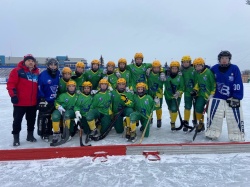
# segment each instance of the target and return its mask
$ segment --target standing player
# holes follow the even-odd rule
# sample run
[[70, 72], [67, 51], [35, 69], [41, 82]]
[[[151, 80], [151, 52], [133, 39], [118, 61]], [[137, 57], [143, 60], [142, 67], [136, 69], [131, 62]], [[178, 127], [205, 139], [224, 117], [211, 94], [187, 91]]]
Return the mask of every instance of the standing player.
[[67, 92], [67, 85], [66, 87], [67, 82], [71, 79], [72, 70], [68, 67], [64, 67], [62, 71], [62, 77], [60, 78], [58, 91], [57, 94], [58, 95], [59, 95], [63, 93]]
[[76, 68], [75, 72], [72, 73], [71, 79], [73, 79], [76, 83], [77, 86], [76, 87], [77, 92], [79, 92], [80, 94], [82, 84], [85, 80], [85, 76], [84, 71], [85, 66], [83, 62], [77, 62], [76, 64]]
[[116, 86], [118, 78], [114, 72], [115, 68], [115, 63], [113, 61], [109, 61], [106, 66], [107, 66], [107, 68], [104, 72], [104, 75], [107, 79], [111, 86], [111, 88], [109, 88], [111, 91], [116, 88]]
[[[177, 112], [181, 99], [182, 94], [184, 89], [184, 82], [182, 74], [179, 71], [180, 67], [180, 63], [177, 61], [172, 61], [170, 64], [169, 76], [168, 76], [166, 81], [164, 85], [165, 87], [164, 95], [168, 108], [170, 115], [171, 123], [171, 130], [174, 131], [175, 131], [175, 124], [178, 113]], [[177, 99], [177, 103], [176, 105], [176, 101]]]
[[162, 120], [162, 110], [163, 92], [163, 81], [166, 81], [166, 78], [165, 73], [161, 73], [161, 65], [160, 61], [156, 60], [152, 62], [152, 69], [149, 74], [148, 77], [148, 89], [149, 87], [148, 93], [150, 96], [156, 100], [158, 100], [159, 98], [160, 105], [155, 108], [156, 109], [157, 123], [157, 127], [160, 128], [162, 123], [161, 118]]
[[137, 89], [136, 88], [137, 83], [142, 82], [146, 84], [147, 85], [146, 73], [147, 69], [151, 68], [152, 66], [152, 64], [148, 63], [143, 63], [143, 61], [144, 57], [142, 53], [136, 53], [134, 56], [135, 63], [133, 64], [128, 64], [126, 68], [130, 71], [131, 75], [131, 83], [134, 93]]
[[193, 63], [194, 66], [197, 73], [195, 83], [194, 90], [190, 93], [192, 97], [195, 97], [195, 108], [196, 114], [195, 112], [197, 122], [199, 122], [197, 129], [197, 132], [203, 131], [205, 129], [204, 124], [204, 115], [203, 113], [205, 105], [208, 103], [209, 99], [211, 99], [214, 94], [215, 90], [215, 81], [213, 73], [206, 67], [205, 62], [203, 58], [196, 58]]
[[211, 69], [215, 76], [216, 84], [216, 90], [214, 96], [209, 104], [207, 124], [207, 129], [205, 133], [205, 136], [212, 139], [217, 139], [220, 135], [222, 130], [222, 126], [224, 114], [226, 118], [228, 130], [228, 137], [230, 141], [245, 141], [244, 134], [244, 123], [241, 102], [243, 98], [243, 85], [240, 71], [237, 65], [231, 64], [231, 60], [232, 56], [229, 51], [221, 51], [218, 56], [219, 64], [213, 66]]
[[86, 71], [85, 75], [86, 81], [90, 81], [92, 84], [93, 85], [92, 90], [97, 90], [98, 85], [100, 80], [102, 79], [103, 75], [103, 73], [101, 69], [100, 68], [100, 61], [96, 59], [94, 59], [93, 61], [92, 59], [91, 65], [91, 69], [87, 71]]
[[124, 58], [120, 58], [118, 61], [118, 69], [115, 70], [115, 72], [118, 78], [124, 78], [126, 81], [126, 86], [127, 84], [126, 90], [127, 92], [131, 90], [128, 89], [131, 89], [132, 91], [131, 80], [131, 75], [130, 71], [126, 69], [127, 64], [127, 60]]
[[[183, 76], [184, 82], [184, 120], [183, 122], [187, 125], [189, 125], [190, 113], [192, 106], [192, 101], [193, 97], [189, 93], [193, 90], [194, 86], [195, 77], [196, 73], [192, 65], [191, 57], [187, 55], [188, 56], [183, 56], [181, 62], [181, 71]], [[187, 132], [188, 130], [188, 128], [184, 127], [182, 131]]]
[[57, 96], [57, 92], [59, 83], [59, 77], [60, 73], [58, 69], [58, 62], [56, 59], [52, 58], [47, 61], [47, 70], [44, 71], [39, 75], [38, 80], [38, 96], [39, 106], [38, 123], [37, 121], [38, 129], [38, 135], [40, 135], [43, 140], [47, 141], [49, 140], [49, 136], [53, 134], [52, 129], [51, 115], [55, 108], [54, 107], [54, 102]]

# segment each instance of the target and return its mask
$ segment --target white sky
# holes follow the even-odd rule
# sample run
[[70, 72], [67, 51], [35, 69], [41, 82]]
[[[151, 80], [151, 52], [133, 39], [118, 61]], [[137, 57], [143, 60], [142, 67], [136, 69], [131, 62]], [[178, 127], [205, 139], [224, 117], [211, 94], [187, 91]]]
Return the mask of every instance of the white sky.
[[117, 62], [119, 58], [124, 57], [130, 62], [136, 52], [142, 52], [144, 55], [144, 62], [151, 62], [155, 59], [160, 60], [163, 64], [167, 61], [176, 60], [180, 61], [183, 55], [189, 55], [193, 58], [202, 57], [206, 59], [207, 64], [212, 65], [217, 63], [217, 55], [222, 50], [229, 50], [233, 55], [232, 63], [238, 64], [241, 70], [249, 69], [250, 57], [250, 5], [246, 5], [244, 0], [148, 0], [31, 0], [0, 0], [0, 55], [11, 56], [21, 56], [30, 53], [38, 57], [53, 57], [63, 55], [68, 55], [69, 57], [83, 57], [90, 61], [103, 55], [106, 64], [109, 60]]

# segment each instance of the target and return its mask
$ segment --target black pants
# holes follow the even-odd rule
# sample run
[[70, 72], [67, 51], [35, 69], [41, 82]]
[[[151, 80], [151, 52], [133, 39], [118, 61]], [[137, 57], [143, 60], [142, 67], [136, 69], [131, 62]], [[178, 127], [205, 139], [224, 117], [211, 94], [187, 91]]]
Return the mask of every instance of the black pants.
[[12, 134], [19, 134], [19, 133], [21, 130], [21, 125], [24, 114], [25, 114], [27, 123], [27, 131], [34, 131], [34, 127], [36, 118], [36, 106], [12, 106], [14, 107], [13, 116], [14, 120], [13, 121], [13, 129]]

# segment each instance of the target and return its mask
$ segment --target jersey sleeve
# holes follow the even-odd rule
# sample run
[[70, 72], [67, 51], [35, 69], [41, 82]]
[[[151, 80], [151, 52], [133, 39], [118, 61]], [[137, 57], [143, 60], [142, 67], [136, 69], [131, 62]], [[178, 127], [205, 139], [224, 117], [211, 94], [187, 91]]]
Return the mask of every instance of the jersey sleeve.
[[242, 100], [244, 95], [244, 89], [242, 80], [241, 75], [241, 73], [238, 67], [239, 66], [234, 66], [236, 67], [235, 70], [235, 77], [233, 86], [232, 90], [233, 89], [232, 97], [236, 99]]
[[10, 72], [9, 78], [7, 84], [7, 89], [10, 96], [11, 97], [16, 96], [17, 94], [17, 89], [16, 89], [18, 82], [19, 79], [17, 70], [16, 68], [14, 69]]

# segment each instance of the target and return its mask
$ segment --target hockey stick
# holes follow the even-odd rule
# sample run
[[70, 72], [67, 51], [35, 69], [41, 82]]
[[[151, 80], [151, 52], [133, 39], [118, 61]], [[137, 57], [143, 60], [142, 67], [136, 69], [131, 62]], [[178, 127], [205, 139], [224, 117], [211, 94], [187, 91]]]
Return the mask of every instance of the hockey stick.
[[80, 126], [79, 137], [80, 146], [91, 146], [91, 144], [87, 145], [83, 144], [82, 135], [83, 137], [83, 129], [81, 128], [82, 124], [80, 120], [79, 121], [76, 117], [75, 120], [76, 123], [76, 119], [77, 119], [77, 123], [76, 124]]
[[141, 144], [144, 138], [146, 131], [148, 127], [149, 123], [151, 120], [153, 114], [154, 108], [155, 110], [155, 105], [154, 105], [151, 112], [145, 127], [143, 131], [142, 135], [140, 139], [139, 144]]
[[[193, 136], [193, 141], [194, 141], [196, 137], [198, 132], [198, 128], [199, 124], [197, 124], [197, 120], [196, 115], [195, 106], [194, 109], [194, 120], [192, 120], [196, 122], [194, 124], [195, 132]], [[207, 110], [209, 104], [209, 100], [208, 100], [204, 108], [202, 117], [201, 121], [202, 120], [204, 119], [204, 115]], [[194, 100], [196, 99], [193, 99], [193, 103], [194, 104], [197, 102], [195, 101]], [[191, 129], [190, 132], [192, 132]], [[194, 106], [196, 105], [193, 105], [193, 107]]]
[[[113, 127], [115, 123], [118, 118], [122, 113], [124, 111], [125, 107], [123, 107], [115, 116], [111, 123], [110, 124], [106, 131], [97, 137], [89, 137], [89, 139], [91, 139], [95, 141], [98, 141], [104, 139], [109, 133]], [[85, 142], [86, 144], [86, 139]]]
[[55, 143], [52, 142], [51, 144], [50, 142], [50, 146], [58, 146], [63, 144], [67, 142], [69, 138], [70, 134], [69, 136], [70, 132], [69, 134], [69, 129], [65, 123], [65, 112], [62, 113], [63, 119], [63, 133], [62, 138], [64, 138], [60, 141]]
[[[177, 98], [173, 98], [175, 99], [175, 103], [177, 108], [178, 115], [180, 120], [181, 125], [178, 127], [174, 129], [177, 131], [178, 131], [182, 129], [183, 127], [184, 126], [189, 129], [192, 129], [192, 127], [188, 125], [185, 124], [182, 118], [179, 108], [179, 106]], [[174, 86], [170, 80], [171, 87], [172, 89], [172, 93], [175, 94], [176, 92], [176, 90]]]

